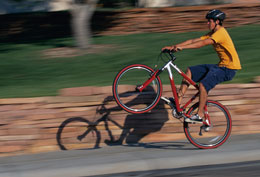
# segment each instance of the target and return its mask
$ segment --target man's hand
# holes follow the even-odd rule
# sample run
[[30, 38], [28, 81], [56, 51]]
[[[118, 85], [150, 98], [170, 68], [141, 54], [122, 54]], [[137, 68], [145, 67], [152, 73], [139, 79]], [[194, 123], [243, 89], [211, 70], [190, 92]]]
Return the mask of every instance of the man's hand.
[[184, 49], [182, 47], [175, 45], [173, 49], [174, 52], [182, 51]]
[[173, 51], [174, 47], [175, 46], [166, 46], [162, 48], [161, 51], [167, 51], [165, 50]]
[[169, 46], [163, 47], [161, 51], [163, 51], [167, 50], [177, 52], [183, 50], [181, 49], [183, 48], [176, 45], [172, 45], [174, 46]]

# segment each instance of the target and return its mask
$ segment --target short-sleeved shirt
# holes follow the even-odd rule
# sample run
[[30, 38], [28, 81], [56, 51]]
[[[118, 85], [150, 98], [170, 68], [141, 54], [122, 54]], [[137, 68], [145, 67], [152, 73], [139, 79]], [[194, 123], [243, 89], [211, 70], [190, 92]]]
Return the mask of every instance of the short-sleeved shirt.
[[241, 69], [240, 59], [239, 58], [236, 50], [232, 40], [228, 33], [224, 27], [221, 27], [221, 28], [212, 34], [210, 33], [201, 37], [202, 40], [208, 39], [209, 38], [213, 40], [214, 42], [213, 46], [218, 55], [220, 59], [220, 61], [218, 64], [218, 66], [222, 67], [226, 67], [226, 68], [238, 70]]

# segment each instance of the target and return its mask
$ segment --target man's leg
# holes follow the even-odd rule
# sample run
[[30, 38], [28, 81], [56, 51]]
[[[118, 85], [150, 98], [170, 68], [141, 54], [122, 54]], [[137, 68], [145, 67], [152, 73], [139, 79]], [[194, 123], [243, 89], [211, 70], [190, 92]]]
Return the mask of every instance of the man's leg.
[[208, 93], [207, 92], [203, 84], [201, 82], [199, 85], [200, 94], [199, 97], [199, 106], [197, 114], [201, 117], [204, 117], [204, 108], [206, 104], [207, 100]]
[[[208, 84], [208, 82], [205, 82], [203, 81], [214, 80], [210, 75], [211, 75], [209, 71], [210, 68], [214, 66], [212, 65], [200, 65], [191, 68], [192, 73], [196, 74], [193, 77], [194, 81], [196, 82], [200, 82], [198, 86], [199, 86], [199, 93], [200, 91], [199, 100], [199, 105], [198, 109], [193, 116], [190, 117], [185, 119], [185, 122], [198, 122], [202, 123], [203, 122], [204, 112], [205, 112], [204, 109], [207, 101], [208, 93], [206, 86], [208, 87], [208, 85], [205, 86], [204, 84]], [[210, 78], [208, 78], [209, 76]]]
[[[199, 106], [197, 114], [201, 117], [204, 117], [204, 108], [206, 104], [207, 100], [208, 92], [209, 90], [213, 88], [218, 84], [222, 82], [230, 80], [235, 76], [236, 72], [237, 71], [221, 67], [212, 67], [212, 68], [205, 78], [200, 82], [199, 87], [200, 92], [199, 101]], [[204, 88], [207, 87], [208, 91]], [[228, 75], [229, 77], [226, 76]]]
[[[188, 87], [189, 87], [190, 83], [185, 79], [183, 79], [183, 80], [180, 87], [178, 94], [179, 103], [181, 104], [182, 99], [186, 92]], [[191, 69], [187, 68], [186, 74], [191, 80], [192, 75], [190, 70]]]
[[207, 95], [208, 97], [207, 91], [202, 83], [200, 83], [199, 86], [200, 95], [199, 96], [199, 105], [197, 113], [190, 117], [191, 118], [187, 118], [186, 117], [185, 122], [198, 122], [202, 123], [203, 122], [204, 112], [204, 108], [206, 104], [207, 100]]

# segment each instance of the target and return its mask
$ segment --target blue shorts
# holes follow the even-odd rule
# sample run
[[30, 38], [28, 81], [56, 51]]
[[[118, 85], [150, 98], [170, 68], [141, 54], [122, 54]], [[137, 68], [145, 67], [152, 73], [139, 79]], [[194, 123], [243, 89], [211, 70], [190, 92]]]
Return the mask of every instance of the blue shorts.
[[232, 80], [236, 73], [236, 70], [229, 69], [225, 67], [219, 67], [218, 65], [214, 64], [205, 64], [201, 65], [193, 66], [189, 67], [192, 75], [192, 80], [195, 82], [201, 82], [204, 86], [207, 92], [208, 92], [218, 84], [222, 82]]

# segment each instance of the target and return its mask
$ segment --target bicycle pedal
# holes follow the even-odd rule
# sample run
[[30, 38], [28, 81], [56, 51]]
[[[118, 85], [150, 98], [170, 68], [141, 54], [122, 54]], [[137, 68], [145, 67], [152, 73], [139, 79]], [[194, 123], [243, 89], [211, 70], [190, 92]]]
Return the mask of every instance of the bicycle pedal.
[[205, 126], [204, 129], [205, 132], [208, 132], [213, 128], [209, 126]]
[[171, 104], [171, 102], [168, 98], [164, 97], [162, 97], [160, 98], [168, 104]]

